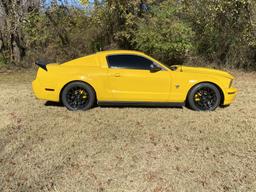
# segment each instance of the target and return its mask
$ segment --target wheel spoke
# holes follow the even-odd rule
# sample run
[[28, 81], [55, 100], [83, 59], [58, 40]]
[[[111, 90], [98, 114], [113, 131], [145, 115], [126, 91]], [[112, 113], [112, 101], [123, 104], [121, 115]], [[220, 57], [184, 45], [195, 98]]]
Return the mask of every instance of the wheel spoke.
[[67, 97], [67, 101], [70, 106], [75, 109], [83, 109], [87, 104], [89, 100], [88, 94], [86, 90], [84, 88], [80, 87], [75, 87], [71, 89], [70, 89], [67, 94], [66, 99]]
[[206, 87], [200, 89], [195, 93], [194, 98], [195, 105], [201, 110], [210, 110], [216, 105], [217, 99], [216, 93], [213, 89]]

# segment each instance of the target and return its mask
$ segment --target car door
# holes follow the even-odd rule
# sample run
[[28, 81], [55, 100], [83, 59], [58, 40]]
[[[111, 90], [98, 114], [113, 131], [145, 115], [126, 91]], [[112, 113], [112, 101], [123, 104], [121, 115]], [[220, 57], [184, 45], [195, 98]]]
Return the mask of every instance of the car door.
[[159, 71], [152, 72], [150, 70], [152, 67], [157, 65], [152, 61], [142, 56], [134, 55], [123, 54], [121, 55], [111, 55], [107, 56], [107, 60], [109, 69], [109, 76], [107, 84], [108, 86], [108, 91], [112, 94], [112, 98], [116, 101], [121, 101], [144, 102], [163, 102], [167, 101], [170, 93], [170, 78], [170, 72], [162, 67]]

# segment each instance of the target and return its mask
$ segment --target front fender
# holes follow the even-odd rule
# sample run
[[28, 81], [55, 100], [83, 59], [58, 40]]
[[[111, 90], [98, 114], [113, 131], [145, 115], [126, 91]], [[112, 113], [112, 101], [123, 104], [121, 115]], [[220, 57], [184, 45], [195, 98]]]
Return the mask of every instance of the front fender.
[[181, 102], [185, 102], [190, 91], [193, 87], [201, 83], [210, 83], [214, 84], [222, 91], [224, 96], [225, 96], [224, 90], [228, 89], [229, 87], [228, 86], [231, 80], [225, 77], [220, 77], [211, 75], [203, 74], [197, 74], [197, 75], [184, 72], [175, 72], [177, 73], [173, 73], [172, 78], [171, 92], [170, 97], [170, 101]]

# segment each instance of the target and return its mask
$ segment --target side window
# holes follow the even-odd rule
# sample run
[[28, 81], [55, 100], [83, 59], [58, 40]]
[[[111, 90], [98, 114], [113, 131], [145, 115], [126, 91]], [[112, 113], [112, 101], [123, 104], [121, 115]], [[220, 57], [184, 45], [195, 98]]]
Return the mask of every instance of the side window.
[[141, 56], [133, 55], [111, 55], [106, 57], [108, 62], [109, 68], [129, 69], [142, 70], [149, 70], [151, 65], [154, 64], [152, 61]]

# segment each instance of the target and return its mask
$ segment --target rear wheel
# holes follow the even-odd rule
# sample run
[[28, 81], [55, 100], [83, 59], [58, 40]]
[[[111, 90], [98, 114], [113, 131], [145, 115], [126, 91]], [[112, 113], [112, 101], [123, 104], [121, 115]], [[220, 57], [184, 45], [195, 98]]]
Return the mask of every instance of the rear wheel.
[[216, 86], [212, 84], [208, 83], [202, 83], [192, 88], [192, 89], [189, 94], [188, 99], [189, 106], [194, 110], [199, 111], [214, 111], [220, 105], [221, 101], [221, 96], [220, 92]]
[[96, 99], [95, 94], [95, 93], [92, 87], [84, 83], [80, 82], [75, 82], [67, 85], [64, 89], [61, 96], [61, 99], [63, 103], [66, 108], [72, 111], [83, 110], [87, 110], [93, 107], [94, 104]]

